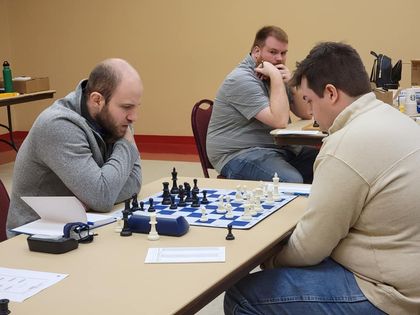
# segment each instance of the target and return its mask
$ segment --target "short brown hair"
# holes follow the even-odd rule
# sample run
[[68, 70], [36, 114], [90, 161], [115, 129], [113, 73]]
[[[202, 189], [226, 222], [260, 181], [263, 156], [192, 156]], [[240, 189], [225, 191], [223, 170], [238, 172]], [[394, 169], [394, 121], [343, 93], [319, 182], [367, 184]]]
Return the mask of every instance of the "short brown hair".
[[285, 43], [288, 43], [288, 36], [286, 32], [282, 29], [280, 27], [274, 26], [265, 26], [259, 30], [256, 34], [253, 45], [252, 44], [251, 51], [253, 50], [255, 46], [262, 47], [264, 46], [266, 40], [269, 36], [273, 36], [274, 37], [278, 40]]
[[371, 87], [368, 75], [360, 57], [356, 50], [348, 44], [333, 42], [324, 42], [316, 45], [310, 52], [308, 56], [301, 62], [297, 64], [297, 68], [289, 84], [292, 86], [299, 87], [303, 78], [306, 78], [308, 86], [318, 96], [322, 98], [326, 85], [331, 84], [345, 93], [349, 96], [356, 97], [371, 92]]
[[98, 92], [103, 96], [105, 100], [105, 104], [107, 104], [111, 98], [113, 93], [121, 81], [122, 77], [121, 72], [116, 69], [111, 63], [106, 61], [97, 65], [92, 71], [89, 76], [87, 84], [85, 90], [85, 94], [87, 98], [92, 92]]

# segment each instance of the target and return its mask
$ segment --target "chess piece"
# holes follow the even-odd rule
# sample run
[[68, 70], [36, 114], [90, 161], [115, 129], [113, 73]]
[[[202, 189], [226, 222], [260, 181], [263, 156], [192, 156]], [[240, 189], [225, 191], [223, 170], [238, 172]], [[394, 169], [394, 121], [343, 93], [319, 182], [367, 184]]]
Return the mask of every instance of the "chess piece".
[[238, 201], [242, 202], [243, 200], [243, 198], [241, 190], [241, 186], [239, 185], [238, 184], [235, 196], [235, 200]]
[[194, 185], [192, 189], [192, 191], [196, 191], [197, 193], [198, 196], [199, 190], [197, 183], [197, 179], [193, 179]]
[[182, 185], [179, 185], [179, 199], [178, 206], [181, 207], [185, 207], [186, 205], [186, 203], [184, 199], [185, 197], [185, 191]]
[[172, 173], [171, 172], [172, 176], [172, 180], [173, 184], [171, 189], [170, 192], [172, 194], [178, 194], [179, 192], [177, 184], [177, 173], [175, 168], [174, 166]]
[[200, 205], [200, 198], [198, 196], [198, 192], [194, 190], [192, 190], [192, 202], [191, 207], [199, 207]]
[[116, 225], [114, 229], [115, 232], [120, 233], [122, 231], [123, 227], [123, 222], [122, 218], [117, 218], [116, 221]]
[[206, 208], [203, 206], [201, 206], [200, 209], [202, 214], [200, 218], [200, 222], [207, 222], [208, 220], [208, 218], [206, 214]]
[[10, 314], [10, 311], [8, 306], [9, 302], [9, 299], [0, 299], [0, 315], [5, 315]]
[[226, 240], [234, 240], [235, 238], [233, 234], [232, 233], [232, 225], [231, 223], [227, 225], [228, 231], [228, 233], [226, 237]]
[[222, 214], [227, 212], [226, 211], [224, 204], [224, 196], [222, 195], [220, 195], [218, 199], [218, 208], [216, 209], [216, 213]]
[[154, 202], [153, 198], [149, 198], [149, 205], [148, 212], [155, 212], [156, 210], [154, 206]]
[[203, 196], [201, 202], [201, 204], [209, 204], [209, 200], [207, 198], [207, 190], [203, 190], [202, 192]]
[[123, 219], [123, 227], [120, 233], [120, 236], [127, 237], [125, 236], [130, 236], [133, 234], [128, 226], [128, 217], [130, 213], [130, 200], [126, 200], [125, 203], [125, 208], [122, 212], [123, 216], [122, 221]]
[[185, 194], [186, 195], [185, 202], [187, 202], [188, 203], [193, 201], [192, 197], [191, 196], [191, 187], [189, 183], [188, 182], [184, 182]]
[[246, 221], [251, 221], [252, 219], [252, 217], [250, 213], [250, 206], [249, 204], [245, 204], [244, 207], [244, 212], [242, 216], [240, 218], [241, 220]]
[[272, 205], [274, 202], [273, 192], [272, 190], [268, 190], [267, 192], [267, 196], [266, 203]]
[[149, 239], [147, 240], [158, 240], [159, 238], [159, 234], [157, 233], [156, 226], [157, 222], [156, 213], [154, 212], [153, 211], [150, 215], [150, 222], [151, 228], [147, 238]]
[[144, 202], [142, 201], [140, 201], [140, 211], [144, 211]]
[[259, 213], [263, 212], [264, 209], [263, 208], [261, 204], [260, 196], [256, 196], [255, 199], [254, 208], [257, 213]]
[[171, 198], [171, 203], [169, 209], [175, 210], [176, 208], [177, 210], [177, 204], [175, 202], [175, 196], [172, 195]]
[[164, 182], [162, 183], [164, 188], [163, 187], [163, 192], [162, 196], [163, 198], [162, 203], [163, 205], [167, 205], [171, 204], [171, 194], [169, 188], [169, 182]]
[[131, 208], [131, 212], [133, 212], [141, 210], [139, 207], [138, 201], [137, 198], [137, 194], [133, 194], [132, 199], [132, 204], [131, 202], [132, 207]]
[[233, 218], [232, 207], [233, 206], [229, 203], [227, 203], [226, 206], [227, 214], [226, 212], [225, 217], [229, 219]]

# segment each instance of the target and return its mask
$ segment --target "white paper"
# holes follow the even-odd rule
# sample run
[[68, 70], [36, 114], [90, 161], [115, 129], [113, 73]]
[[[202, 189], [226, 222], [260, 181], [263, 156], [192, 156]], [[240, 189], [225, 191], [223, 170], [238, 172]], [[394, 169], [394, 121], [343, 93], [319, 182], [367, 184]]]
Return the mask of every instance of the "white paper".
[[28, 234], [41, 234], [54, 236], [63, 235], [63, 229], [65, 224], [72, 222], [77, 222], [88, 223], [93, 228], [115, 221], [115, 217], [102, 214], [92, 213], [86, 213], [86, 209], [83, 203], [73, 196], [49, 196], [47, 197], [34, 196], [30, 197], [21, 197], [41, 218], [37, 220], [13, 229], [14, 232]]
[[319, 131], [303, 130], [297, 130], [282, 129], [278, 129], [271, 131], [272, 136], [273, 135], [298, 135], [317, 136], [326, 136], [326, 135]]
[[45, 272], [33, 271], [21, 269], [0, 268], [0, 294], [1, 298], [16, 302], [22, 302], [26, 299], [56, 283], [67, 277], [67, 274], [62, 274]]
[[172, 247], [168, 248], [149, 248], [145, 261], [145, 263], [185, 263], [208, 262], [225, 262], [225, 247]]

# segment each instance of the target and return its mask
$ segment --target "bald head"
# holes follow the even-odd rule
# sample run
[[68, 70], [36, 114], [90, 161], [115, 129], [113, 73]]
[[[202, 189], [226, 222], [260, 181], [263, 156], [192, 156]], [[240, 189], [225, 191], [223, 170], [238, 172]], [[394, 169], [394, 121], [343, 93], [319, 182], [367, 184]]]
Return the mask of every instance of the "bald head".
[[108, 103], [114, 92], [123, 80], [127, 80], [135, 84], [139, 84], [142, 89], [142, 85], [140, 77], [137, 71], [125, 60], [117, 58], [111, 58], [103, 61], [96, 66], [89, 75], [88, 81], [85, 92], [88, 97], [93, 92], [99, 92], [104, 98], [106, 103]]

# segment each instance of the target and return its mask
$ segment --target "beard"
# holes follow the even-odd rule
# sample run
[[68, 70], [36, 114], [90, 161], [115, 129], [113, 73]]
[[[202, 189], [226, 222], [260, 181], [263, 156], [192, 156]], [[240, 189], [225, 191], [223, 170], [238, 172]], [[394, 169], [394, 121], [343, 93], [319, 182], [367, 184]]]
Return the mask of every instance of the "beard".
[[96, 117], [96, 120], [100, 127], [104, 130], [104, 141], [112, 143], [124, 137], [125, 133], [125, 130], [120, 129], [118, 125], [109, 112], [109, 107], [107, 103], [98, 114]]

